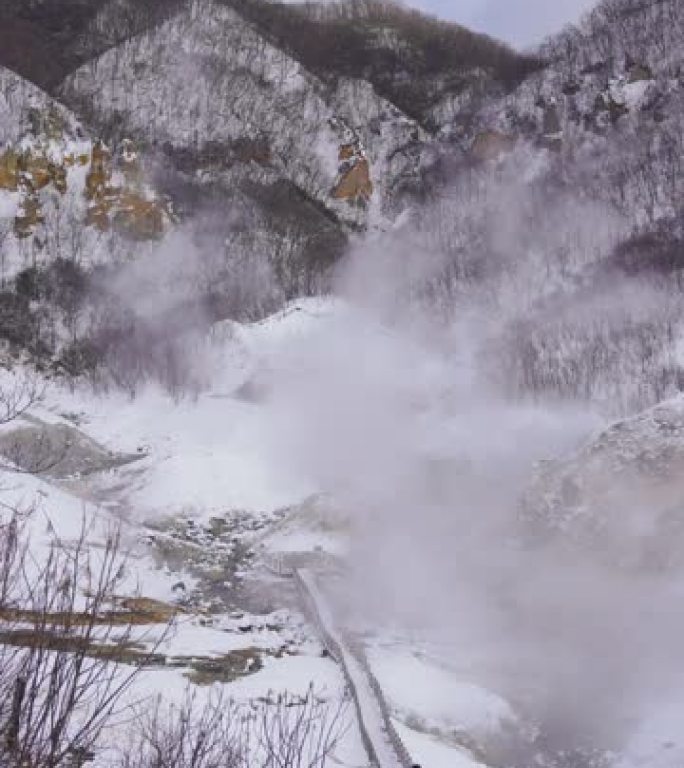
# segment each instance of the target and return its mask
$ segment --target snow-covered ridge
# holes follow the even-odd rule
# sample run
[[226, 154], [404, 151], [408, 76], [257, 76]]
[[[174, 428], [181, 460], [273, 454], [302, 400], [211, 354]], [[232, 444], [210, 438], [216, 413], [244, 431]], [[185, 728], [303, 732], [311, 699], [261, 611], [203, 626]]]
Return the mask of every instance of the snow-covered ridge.
[[168, 144], [175, 149], [199, 150], [213, 143], [228, 149], [238, 143], [263, 146], [262, 152], [243, 155], [242, 161], [251, 162], [251, 173], [256, 180], [272, 168], [348, 222], [362, 221], [365, 217], [353, 204], [357, 198], [336, 200], [331, 193], [338, 180], [341, 147], [358, 145], [370, 165], [370, 173], [376, 193], [371, 204], [381, 211], [389, 204], [395, 179], [415, 168], [420, 159], [413, 146], [424, 136], [418, 125], [376, 94], [369, 82], [343, 81], [332, 89], [284, 52], [267, 42], [256, 29], [230, 8], [211, 3], [196, 4], [158, 27], [108, 52], [71, 75], [61, 89], [67, 102], [83, 105], [94, 121], [106, 125], [116, 113], [129, 131], [158, 147]]

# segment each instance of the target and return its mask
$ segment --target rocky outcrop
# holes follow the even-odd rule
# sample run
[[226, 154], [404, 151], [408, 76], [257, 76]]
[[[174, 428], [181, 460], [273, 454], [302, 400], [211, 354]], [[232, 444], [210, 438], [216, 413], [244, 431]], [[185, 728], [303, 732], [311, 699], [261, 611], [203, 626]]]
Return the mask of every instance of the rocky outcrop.
[[[40, 134], [41, 138], [15, 148], [7, 148], [0, 156], [0, 190], [20, 193], [20, 198], [14, 222], [14, 233], [20, 241], [34, 234], [45, 221], [40, 193], [51, 188], [64, 197], [69, 189], [71, 169], [80, 167], [87, 168], [82, 194], [88, 203], [82, 225], [94, 227], [104, 233], [113, 228], [126, 236], [141, 240], [161, 238], [172, 217], [167, 204], [158, 198], [145, 184], [142, 164], [131, 141], [123, 141], [118, 168], [113, 161], [112, 154], [102, 142], [82, 143], [72, 151], [66, 151], [67, 141], [56, 133], [58, 125], [54, 120], [48, 120], [52, 127], [49, 142], [44, 134]], [[38, 114], [33, 117], [37, 127], [46, 127]], [[71, 180], [72, 185], [83, 183], [77, 174]], [[57, 150], [53, 144], [60, 140], [63, 149]]]
[[111, 210], [111, 219], [113, 227], [118, 231], [134, 239], [143, 240], [152, 240], [160, 238], [163, 234], [170, 219], [168, 209], [163, 203], [156, 199], [148, 200], [138, 193], [121, 190], [118, 195]]
[[66, 173], [64, 167], [49, 160], [44, 153], [28, 151], [21, 157], [20, 165], [21, 181], [31, 192], [38, 192], [52, 184], [63, 194], [66, 190]]
[[97, 142], [93, 145], [90, 160], [90, 167], [85, 182], [85, 192], [87, 199], [94, 200], [105, 195], [112, 176], [112, 162], [111, 153], [101, 142]]
[[370, 171], [370, 164], [359, 142], [341, 145], [339, 152], [339, 169], [338, 178], [332, 190], [332, 198], [339, 200], [344, 200], [351, 203], [362, 204], [368, 203], [372, 196], [374, 189]]
[[635, 64], [629, 69], [628, 78], [629, 83], [633, 83], [643, 81], [648, 81], [654, 79], [654, 74], [650, 66], [646, 64]]
[[[63, 257], [65, 243], [76, 243], [81, 251], [89, 237], [87, 230], [92, 229], [92, 234], [111, 231], [139, 240], [156, 239], [164, 233], [172, 218], [168, 204], [159, 198], [147, 182], [144, 165], [132, 141], [124, 139], [113, 154], [103, 143], [94, 140], [71, 112], [41, 91], [12, 73], [0, 68], [0, 207], [3, 230], [9, 222], [11, 238], [5, 239], [3, 248], [16, 252], [2, 262], [19, 268], [27, 256], [34, 262], [38, 251], [48, 260], [54, 246]], [[94, 240], [87, 248], [94, 251]]]
[[110, 150], [101, 142], [96, 142], [93, 147], [88, 174], [85, 183], [85, 194], [89, 204], [85, 223], [95, 227], [104, 233], [113, 228], [124, 235], [139, 240], [156, 239], [162, 236], [171, 218], [168, 206], [162, 201], [145, 189], [143, 171], [133, 144], [128, 140], [123, 143], [121, 157], [120, 185], [116, 183], [116, 174]]
[[66, 191], [67, 163], [52, 162], [41, 148], [29, 148], [23, 151], [10, 148], [0, 155], [0, 190], [15, 191], [22, 189], [30, 193], [38, 192], [52, 184], [62, 194]]
[[577, 547], [620, 566], [661, 569], [684, 564], [684, 514], [681, 503], [684, 493], [684, 395], [657, 406], [633, 418], [615, 423], [566, 460], [543, 463], [538, 469], [537, 477], [524, 495], [519, 515], [532, 539], [552, 540], [563, 546]]
[[30, 236], [38, 225], [43, 223], [42, 207], [38, 193], [51, 186], [63, 196], [67, 190], [67, 165], [50, 160], [44, 150], [28, 148], [23, 151], [9, 148], [0, 157], [0, 190], [20, 193], [21, 197], [14, 223], [14, 233], [20, 240]]

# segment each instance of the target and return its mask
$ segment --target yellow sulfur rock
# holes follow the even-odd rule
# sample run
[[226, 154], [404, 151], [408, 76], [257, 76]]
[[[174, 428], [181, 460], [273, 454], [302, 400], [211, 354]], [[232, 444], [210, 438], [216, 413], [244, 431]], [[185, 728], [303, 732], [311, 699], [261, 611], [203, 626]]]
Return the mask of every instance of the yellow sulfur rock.
[[13, 191], [17, 189], [19, 181], [19, 155], [10, 148], [0, 155], [0, 189]]
[[90, 162], [90, 169], [86, 179], [86, 197], [91, 200], [95, 199], [103, 195], [111, 177], [111, 155], [101, 142], [97, 142], [93, 147]]
[[46, 157], [42, 155], [35, 155], [29, 151], [20, 157], [20, 168], [23, 180], [31, 190], [38, 191], [45, 188], [51, 183], [53, 173], [51, 165]]
[[102, 232], [108, 232], [111, 226], [108, 207], [106, 203], [100, 202], [92, 205], [88, 208], [86, 215], [86, 225], [95, 227], [97, 229]]
[[54, 164], [50, 164], [50, 170], [52, 182], [57, 190], [63, 195], [67, 192], [67, 167]]

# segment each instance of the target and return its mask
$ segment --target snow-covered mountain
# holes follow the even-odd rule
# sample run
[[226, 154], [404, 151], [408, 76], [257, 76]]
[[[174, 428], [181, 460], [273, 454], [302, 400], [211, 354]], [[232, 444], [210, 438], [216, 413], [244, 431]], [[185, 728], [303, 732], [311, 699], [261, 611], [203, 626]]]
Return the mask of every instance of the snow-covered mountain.
[[[443, 259], [429, 293], [441, 312], [484, 301], [499, 319], [489, 335], [487, 360], [506, 360], [491, 371], [512, 393], [600, 398], [605, 409], [623, 413], [675, 393], [681, 377], [678, 346], [683, 190], [682, 155], [682, 8], [676, 0], [604, 0], [579, 24], [548, 40], [534, 56], [522, 56], [491, 40], [390, 3], [353, 0], [328, 6], [279, 4], [258, 0], [197, 0], [185, 3], [132, 5], [122, 0], [86, 4], [61, 2], [48, 11], [46, 3], [10, 4], [2, 14], [50, 42], [24, 47], [22, 62], [6, 47], [1, 61], [48, 88], [51, 98], [11, 73], [3, 75], [3, 156], [6, 167], [33, 142], [40, 162], [75, 180], [64, 197], [52, 193], [54, 183], [19, 200], [12, 174], [3, 198], [4, 231], [21, 235], [24, 265], [41, 265], [59, 257], [84, 265], [147, 259], [146, 235], [163, 240], [171, 229], [193, 253], [172, 293], [210, 321], [227, 317], [259, 317], [294, 297], [327, 291], [333, 269], [350, 244], [370, 233], [386, 248], [396, 248], [395, 231], [411, 234], [401, 242]], [[69, 114], [63, 149], [58, 151], [45, 126], [36, 126], [34, 100], [41, 114]], [[80, 135], [84, 165], [65, 170], [62, 156]], [[48, 78], [40, 74], [56, 45], [64, 53]], [[646, 294], [636, 305], [613, 297]], [[99, 142], [106, 151], [93, 162], [92, 147]], [[594, 366], [595, 355], [604, 355], [606, 366]]]
[[[534, 55], [519, 55], [502, 44], [389, 2], [352, 0], [327, 6], [270, 3], [265, 0], [198, 0], [168, 4], [111, 0], [89, 4], [61, 1], [56, 5], [14, 3], [3, 8], [3, 17], [49, 38], [50, 44], [25, 48], [21, 63], [4, 47], [0, 80], [0, 233], [2, 248], [4, 338], [12, 354], [27, 352], [62, 372], [102, 374], [128, 386], [158, 367], [174, 388], [191, 335], [227, 318], [257, 319], [296, 297], [328, 292], [339, 260], [355, 248], [365, 262], [383, 263], [378, 254], [391, 253], [427, 264], [394, 302], [423, 301], [435, 317], [473, 317], [473, 353], [489, 384], [507, 397], [593, 400], [604, 414], [627, 415], [678, 393], [684, 379], [682, 285], [684, 242], [684, 148], [683, 9], [677, 0], [603, 0], [579, 23], [545, 42]], [[40, 75], [55, 45], [64, 50], [51, 78]], [[387, 280], [380, 266], [372, 280]]]

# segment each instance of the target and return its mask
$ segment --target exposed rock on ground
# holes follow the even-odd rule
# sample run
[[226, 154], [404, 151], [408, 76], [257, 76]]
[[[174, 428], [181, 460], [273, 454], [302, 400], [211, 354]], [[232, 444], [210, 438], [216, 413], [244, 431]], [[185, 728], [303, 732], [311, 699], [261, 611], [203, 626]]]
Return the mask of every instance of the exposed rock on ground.
[[684, 565], [684, 400], [680, 397], [655, 407], [638, 416], [619, 422], [597, 436], [567, 460], [547, 463], [540, 467], [536, 479], [524, 496], [520, 512], [522, 520], [532, 536], [564, 542], [596, 553], [601, 557], [626, 567], [661, 569]]

